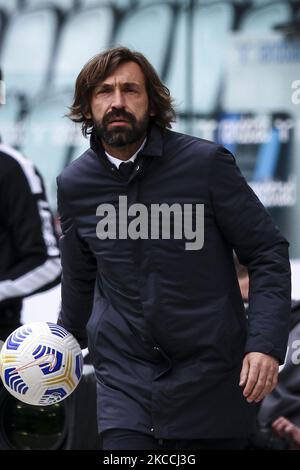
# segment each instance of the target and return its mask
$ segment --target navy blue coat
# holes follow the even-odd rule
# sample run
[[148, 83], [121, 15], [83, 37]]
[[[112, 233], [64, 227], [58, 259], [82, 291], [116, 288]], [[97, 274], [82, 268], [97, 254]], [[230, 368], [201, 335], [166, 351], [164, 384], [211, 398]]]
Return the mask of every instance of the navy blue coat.
[[[91, 148], [64, 170], [58, 178], [58, 200], [62, 226], [61, 249], [63, 270], [61, 323], [78, 338], [83, 347], [87, 340], [96, 371], [99, 393], [99, 429], [120, 428], [133, 429], [166, 439], [221, 438], [243, 437], [251, 433], [256, 405], [247, 403], [238, 384], [244, 353], [252, 351], [263, 352], [284, 360], [287, 342], [290, 307], [290, 267], [288, 257], [288, 244], [241, 174], [232, 155], [225, 149], [211, 142], [153, 126], [129, 180], [121, 176], [118, 171], [107, 159], [101, 146], [95, 137], [91, 137]], [[96, 211], [99, 204], [110, 203], [117, 208], [119, 195], [127, 195], [129, 204], [139, 202], [148, 206], [152, 203], [204, 203], [204, 246], [198, 251], [185, 250], [185, 239], [101, 240], [96, 236], [96, 227], [99, 220]], [[242, 263], [248, 266], [250, 277], [250, 295], [249, 318], [247, 322], [233, 262], [233, 248]]]

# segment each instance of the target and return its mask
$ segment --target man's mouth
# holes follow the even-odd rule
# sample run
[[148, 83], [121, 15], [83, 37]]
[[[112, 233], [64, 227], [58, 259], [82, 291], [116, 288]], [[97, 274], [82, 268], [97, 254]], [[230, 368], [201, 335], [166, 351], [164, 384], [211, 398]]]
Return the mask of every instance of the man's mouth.
[[121, 118], [117, 118], [112, 120], [108, 123], [111, 125], [128, 125], [129, 123], [130, 122], [126, 120]]

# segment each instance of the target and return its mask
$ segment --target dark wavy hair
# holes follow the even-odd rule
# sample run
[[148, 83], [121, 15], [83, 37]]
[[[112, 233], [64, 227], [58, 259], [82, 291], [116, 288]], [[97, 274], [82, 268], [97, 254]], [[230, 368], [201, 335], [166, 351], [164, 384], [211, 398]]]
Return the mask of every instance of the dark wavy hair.
[[90, 112], [90, 105], [93, 91], [97, 85], [108, 77], [121, 64], [125, 62], [134, 62], [138, 64], [142, 70], [145, 78], [146, 89], [148, 94], [150, 108], [155, 114], [152, 119], [156, 123], [162, 127], [171, 127], [171, 122], [176, 121], [176, 114], [173, 105], [173, 100], [167, 87], [163, 84], [155, 70], [143, 54], [129, 49], [125, 47], [116, 47], [98, 54], [88, 61], [79, 74], [76, 80], [73, 104], [69, 107], [70, 111], [67, 115], [71, 120], [82, 125], [82, 132], [85, 137], [92, 132], [93, 126], [93, 120], [86, 117]]

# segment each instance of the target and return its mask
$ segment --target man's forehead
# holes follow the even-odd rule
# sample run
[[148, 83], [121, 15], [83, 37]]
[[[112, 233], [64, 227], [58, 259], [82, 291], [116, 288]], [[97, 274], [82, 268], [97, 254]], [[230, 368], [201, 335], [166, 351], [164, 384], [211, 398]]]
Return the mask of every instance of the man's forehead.
[[134, 62], [127, 62], [123, 63], [116, 67], [116, 69], [104, 79], [101, 82], [101, 84], [105, 83], [109, 83], [111, 84], [119, 82], [122, 83], [130, 83], [134, 84], [141, 85], [145, 84], [145, 79], [144, 74], [142, 70], [139, 65]]

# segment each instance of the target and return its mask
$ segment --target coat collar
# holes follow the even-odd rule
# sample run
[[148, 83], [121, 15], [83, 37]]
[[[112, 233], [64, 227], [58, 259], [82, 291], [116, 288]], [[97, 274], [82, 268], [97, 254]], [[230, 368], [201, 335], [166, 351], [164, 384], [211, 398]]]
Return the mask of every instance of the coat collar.
[[150, 156], [154, 156], [154, 157], [163, 155], [163, 137], [164, 129], [154, 124], [149, 128], [149, 130], [148, 135], [146, 143], [144, 147], [140, 153], [140, 155]]

